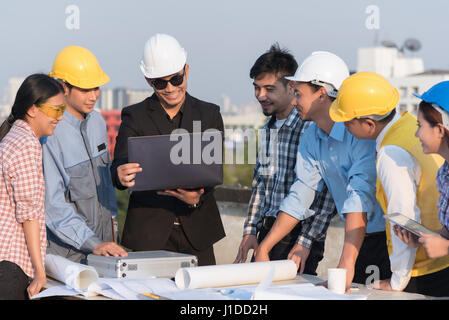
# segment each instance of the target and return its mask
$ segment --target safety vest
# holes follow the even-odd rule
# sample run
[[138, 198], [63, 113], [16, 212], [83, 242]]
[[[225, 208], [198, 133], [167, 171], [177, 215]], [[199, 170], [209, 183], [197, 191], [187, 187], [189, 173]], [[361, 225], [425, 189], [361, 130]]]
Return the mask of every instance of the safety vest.
[[[421, 224], [432, 230], [437, 230], [441, 228], [438, 216], [437, 202], [439, 195], [436, 185], [436, 178], [439, 167], [443, 164], [444, 160], [441, 156], [434, 154], [424, 154], [419, 139], [414, 136], [417, 129], [417, 119], [411, 114], [404, 112], [401, 118], [390, 127], [381, 143], [381, 147], [388, 145], [396, 145], [406, 150], [418, 161], [421, 171], [421, 177], [417, 192], [417, 206], [419, 207], [421, 215]], [[449, 267], [449, 256], [432, 259], [428, 257], [424, 248], [420, 246], [417, 251], [416, 256], [411, 275], [413, 277], [421, 276], [433, 273]], [[377, 178], [376, 193], [377, 199], [384, 212], [388, 214], [388, 201], [381, 183]], [[391, 233], [389, 221], [386, 218], [386, 228], [388, 251], [390, 255], [392, 251]]]

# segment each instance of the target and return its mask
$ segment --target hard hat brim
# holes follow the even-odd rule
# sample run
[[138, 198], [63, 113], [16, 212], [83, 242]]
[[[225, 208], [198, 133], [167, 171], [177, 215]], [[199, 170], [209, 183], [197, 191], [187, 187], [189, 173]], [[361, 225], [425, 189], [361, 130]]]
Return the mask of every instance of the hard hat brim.
[[422, 100], [424, 100], [422, 96], [423, 95], [421, 95], [414, 93], [413, 94], [414, 96]]
[[146, 66], [143, 60], [141, 60], [140, 65], [140, 67], [141, 71], [146, 78], [153, 79], [166, 77], [179, 72], [183, 70], [183, 69], [186, 64], [186, 60], [182, 61], [183, 62], [179, 64], [172, 67], [172, 68], [157, 72], [152, 72], [148, 71]]
[[298, 81], [298, 79], [294, 76], [287, 76], [283, 78], [287, 79], [285, 80], [294, 81]]
[[332, 121], [337, 122], [345, 122], [354, 119], [354, 117], [346, 117], [341, 114], [341, 112], [339, 112], [339, 108], [337, 100], [334, 100], [331, 105], [330, 109], [329, 110], [329, 114]]
[[83, 89], [90, 89], [99, 87], [109, 82], [110, 80], [109, 76], [103, 71], [93, 53], [84, 47], [76, 46], [67, 46], [58, 53], [53, 63], [53, 66], [49, 74], [49, 76], [62, 80], [73, 86]]
[[84, 79], [78, 80], [71, 76], [67, 74], [63, 74], [56, 72], [50, 72], [49, 75], [50, 76], [54, 78], [60, 79], [66, 82], [75, 87], [83, 89], [91, 89], [103, 86], [104, 85], [110, 81], [110, 79], [108, 75], [104, 73], [103, 74], [101, 78], [94, 81], [88, 79]]

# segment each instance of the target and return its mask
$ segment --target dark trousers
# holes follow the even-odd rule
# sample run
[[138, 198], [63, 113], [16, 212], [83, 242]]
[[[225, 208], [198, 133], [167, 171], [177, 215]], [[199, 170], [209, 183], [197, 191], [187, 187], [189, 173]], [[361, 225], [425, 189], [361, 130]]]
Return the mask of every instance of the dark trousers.
[[407, 286], [404, 291], [413, 293], [417, 293], [429, 296], [438, 297], [449, 297], [449, 268], [447, 268], [436, 272], [421, 276], [411, 278]]
[[[301, 223], [298, 223], [292, 230], [291, 232], [282, 239], [274, 246], [270, 252], [269, 256], [270, 260], [282, 260], [287, 259], [289, 253], [295, 244], [301, 230]], [[325, 240], [324, 239], [313, 242], [310, 252], [305, 265], [304, 272], [306, 274], [317, 275], [316, 270], [320, 261], [323, 259]], [[266, 217], [263, 223], [258, 234], [258, 243], [260, 244], [266, 236], [270, 230], [275, 221], [275, 217]]]
[[186, 237], [181, 225], [174, 225], [169, 238], [163, 249], [169, 251], [194, 255], [198, 258], [198, 266], [211, 265], [215, 265], [216, 263], [213, 246], [201, 251], [196, 250], [190, 243]]
[[27, 300], [29, 299], [27, 291], [27, 288], [30, 282], [28, 277], [17, 264], [4, 260], [0, 262], [0, 300]]
[[386, 232], [375, 232], [377, 233], [366, 234], [355, 265], [355, 272], [353, 282], [363, 284], [370, 284], [376, 280], [382, 280], [391, 278], [391, 270], [389, 256], [387, 247]]

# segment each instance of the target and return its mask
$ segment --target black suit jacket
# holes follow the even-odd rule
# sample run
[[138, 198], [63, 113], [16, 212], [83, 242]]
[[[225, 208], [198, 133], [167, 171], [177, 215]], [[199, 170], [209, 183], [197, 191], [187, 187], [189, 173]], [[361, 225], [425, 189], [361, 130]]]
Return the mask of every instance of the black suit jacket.
[[[166, 243], [173, 227], [174, 219], [178, 217], [189, 241], [196, 250], [204, 250], [225, 236], [225, 234], [212, 188], [206, 188], [204, 193], [201, 197], [201, 206], [196, 209], [191, 209], [183, 202], [174, 197], [157, 195], [155, 191], [145, 191], [133, 192], [130, 197], [128, 209], [122, 237], [122, 244], [126, 247], [137, 251], [162, 249]], [[114, 153], [114, 158], [111, 168], [113, 183], [119, 189], [126, 189], [120, 184], [117, 173], [117, 167], [128, 162], [128, 137], [172, 134], [168, 126], [165, 112], [160, 104], [156, 93], [141, 102], [124, 108], [121, 114], [122, 120], [116, 142]], [[189, 132], [193, 132], [193, 121], [201, 121], [201, 131], [213, 128], [223, 131], [223, 122], [218, 106], [213, 104], [202, 101], [186, 94], [181, 126]]]

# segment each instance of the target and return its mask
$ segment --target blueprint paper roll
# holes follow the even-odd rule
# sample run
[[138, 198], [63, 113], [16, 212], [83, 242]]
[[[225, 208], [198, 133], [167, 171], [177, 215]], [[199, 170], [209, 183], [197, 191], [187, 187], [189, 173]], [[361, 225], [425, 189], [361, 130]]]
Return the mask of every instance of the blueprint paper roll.
[[88, 286], [92, 283], [98, 280], [98, 273], [93, 267], [73, 262], [63, 257], [51, 254], [47, 254], [46, 257], [45, 267], [47, 275], [54, 279], [64, 283], [70, 287], [82, 291], [87, 290]]
[[179, 289], [194, 289], [253, 284], [258, 283], [265, 278], [273, 267], [274, 273], [273, 281], [290, 280], [295, 278], [297, 273], [296, 264], [291, 260], [278, 260], [280, 261], [259, 262], [235, 264], [230, 264], [210, 266], [205, 266], [186, 268], [182, 268], [178, 270], [175, 276], [175, 283]]

